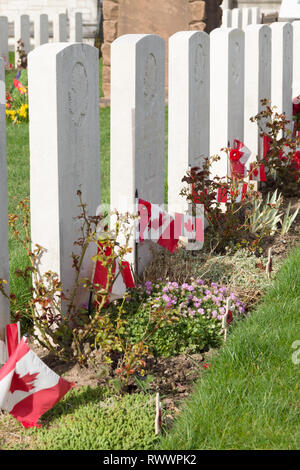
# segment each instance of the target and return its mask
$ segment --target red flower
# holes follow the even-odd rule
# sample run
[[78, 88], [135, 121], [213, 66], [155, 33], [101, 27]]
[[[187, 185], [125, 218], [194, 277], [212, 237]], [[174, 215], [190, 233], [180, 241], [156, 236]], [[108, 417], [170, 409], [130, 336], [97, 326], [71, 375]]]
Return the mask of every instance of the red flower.
[[211, 366], [212, 365], [208, 363], [204, 363], [203, 366], [204, 369], [210, 368]]
[[227, 317], [227, 324], [230, 324], [232, 322], [233, 318], [232, 310], [231, 312], [229, 309]]
[[243, 154], [243, 153], [236, 149], [231, 149], [230, 152], [230, 160], [235, 162], [239, 160]]
[[292, 164], [294, 168], [295, 173], [295, 177], [297, 180], [297, 173], [299, 172], [300, 168], [300, 151], [296, 151], [293, 156], [292, 160]]

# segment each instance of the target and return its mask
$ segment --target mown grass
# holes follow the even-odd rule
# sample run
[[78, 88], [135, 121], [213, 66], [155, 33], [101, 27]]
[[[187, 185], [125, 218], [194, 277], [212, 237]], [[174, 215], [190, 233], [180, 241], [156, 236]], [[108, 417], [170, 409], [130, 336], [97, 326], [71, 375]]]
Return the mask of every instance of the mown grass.
[[248, 319], [241, 321], [233, 330], [226, 344], [212, 361], [212, 366], [197, 385], [184, 410], [170, 434], [161, 441], [160, 449], [265, 449], [299, 449], [300, 441], [299, 417], [300, 411], [300, 389], [299, 384], [300, 364], [293, 364], [292, 356], [295, 352], [292, 346], [300, 337], [300, 247], [291, 253], [288, 260], [279, 273], [273, 287], [267, 294], [264, 300]]
[[[104, 387], [98, 388], [83, 387], [79, 390], [72, 390], [53, 408], [43, 416], [43, 427], [26, 430], [20, 429], [20, 425], [16, 426], [11, 416], [6, 415], [7, 433], [3, 432], [3, 440], [1, 448], [5, 450], [122, 450], [144, 450], [153, 448], [157, 444], [158, 438], [154, 432], [155, 406], [155, 395], [141, 393], [133, 395], [113, 396], [111, 388]], [[14, 439], [10, 435], [10, 431], [18, 435], [19, 439]]]

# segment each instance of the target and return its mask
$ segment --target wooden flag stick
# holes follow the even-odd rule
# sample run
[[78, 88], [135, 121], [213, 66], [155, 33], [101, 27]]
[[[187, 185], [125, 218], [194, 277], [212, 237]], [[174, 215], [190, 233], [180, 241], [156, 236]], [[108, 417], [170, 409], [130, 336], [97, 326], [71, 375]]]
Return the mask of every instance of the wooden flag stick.
[[[139, 219], [137, 219], [135, 231], [135, 238], [134, 253], [135, 275], [135, 279], [137, 280], [139, 275], [138, 268], [138, 250], [139, 232]], [[138, 191], [136, 188], [135, 195], [135, 200], [136, 210], [137, 216], [139, 216], [139, 212], [138, 195]]]
[[228, 340], [227, 339], [228, 326], [228, 316], [232, 301], [230, 297], [228, 297], [226, 305], [226, 312], [222, 319], [222, 329], [224, 332], [224, 341]]
[[162, 420], [162, 412], [160, 398], [159, 394], [157, 391], [156, 398], [156, 408], [155, 427], [155, 434], [157, 435], [161, 432]]
[[268, 261], [266, 267], [266, 272], [268, 279], [271, 279], [272, 265], [272, 248], [269, 248], [268, 253]]

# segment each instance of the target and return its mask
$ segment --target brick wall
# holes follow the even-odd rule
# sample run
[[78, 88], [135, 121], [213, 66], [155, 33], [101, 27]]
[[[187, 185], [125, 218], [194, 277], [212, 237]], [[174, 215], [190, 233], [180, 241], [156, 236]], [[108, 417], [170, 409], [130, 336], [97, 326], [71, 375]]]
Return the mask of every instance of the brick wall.
[[167, 41], [170, 36], [178, 31], [193, 30], [199, 30], [208, 32], [221, 25], [222, 13], [221, 4], [223, 0], [163, 0], [152, 0], [150, 3], [149, 0], [103, 0], [103, 20], [104, 42], [102, 46], [103, 64], [103, 79], [102, 86], [105, 97], [108, 98], [110, 94], [110, 47], [112, 42], [121, 35], [130, 33], [157, 34], [162, 37]]

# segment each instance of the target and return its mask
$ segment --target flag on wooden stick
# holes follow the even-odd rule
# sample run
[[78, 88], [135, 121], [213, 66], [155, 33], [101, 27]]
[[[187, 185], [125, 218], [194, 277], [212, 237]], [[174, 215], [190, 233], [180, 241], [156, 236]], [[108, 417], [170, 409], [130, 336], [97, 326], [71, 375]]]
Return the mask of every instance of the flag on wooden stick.
[[[112, 249], [110, 246], [106, 246], [99, 241], [97, 253], [102, 259], [96, 261], [93, 279], [93, 285], [96, 290], [100, 288], [105, 289], [109, 287], [109, 299], [114, 300], [122, 298], [128, 288], [133, 288], [135, 285], [129, 262], [124, 260], [120, 262], [119, 258], [115, 256], [112, 256]], [[112, 270], [112, 279], [109, 279], [108, 263], [113, 263]], [[110, 286], [107, 286], [109, 282]]]
[[4, 365], [0, 370], [0, 408], [7, 411], [19, 421], [20, 421], [25, 428], [38, 426], [38, 421], [41, 416], [55, 405], [74, 385], [59, 376], [47, 366], [41, 360], [28, 346], [26, 338], [23, 337], [15, 350]]

